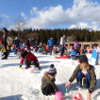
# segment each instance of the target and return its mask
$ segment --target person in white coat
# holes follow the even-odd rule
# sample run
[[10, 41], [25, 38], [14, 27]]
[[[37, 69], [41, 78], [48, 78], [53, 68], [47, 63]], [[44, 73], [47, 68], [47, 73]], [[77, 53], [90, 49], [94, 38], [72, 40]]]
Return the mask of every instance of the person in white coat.
[[63, 35], [60, 39], [60, 56], [63, 56], [64, 54], [64, 52], [65, 48], [64, 48], [66, 40], [65, 37], [67, 36]]

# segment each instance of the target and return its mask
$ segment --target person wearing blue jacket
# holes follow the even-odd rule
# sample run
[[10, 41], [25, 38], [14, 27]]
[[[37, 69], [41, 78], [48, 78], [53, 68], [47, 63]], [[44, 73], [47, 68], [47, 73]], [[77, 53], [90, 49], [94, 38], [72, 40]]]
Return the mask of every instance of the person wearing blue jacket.
[[50, 51], [47, 51], [51, 54], [50, 55], [52, 54], [52, 50], [55, 43], [54, 42], [53, 38], [52, 37], [47, 41], [48, 49]]
[[72, 48], [69, 53], [72, 59], [77, 59], [79, 55], [79, 54], [76, 49], [72, 46]]

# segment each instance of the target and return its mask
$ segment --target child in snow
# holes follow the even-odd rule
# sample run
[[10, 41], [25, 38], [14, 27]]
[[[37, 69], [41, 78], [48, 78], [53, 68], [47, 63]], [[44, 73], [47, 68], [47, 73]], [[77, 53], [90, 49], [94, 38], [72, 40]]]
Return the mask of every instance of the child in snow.
[[96, 86], [96, 77], [94, 69], [94, 67], [88, 63], [88, 59], [85, 55], [81, 55], [83, 56], [80, 56], [79, 60], [80, 62], [81, 63], [77, 66], [69, 80], [65, 85], [65, 87], [69, 87], [75, 78], [77, 79], [77, 82], [79, 86], [83, 88], [87, 88], [88, 89], [87, 100], [91, 100], [91, 94], [94, 90]]
[[49, 95], [56, 94], [54, 93], [58, 90], [56, 85], [55, 82], [55, 76], [57, 72], [56, 69], [52, 63], [50, 66], [50, 67], [49, 71], [44, 73], [44, 75], [42, 79], [42, 83], [41, 88], [43, 94], [45, 95]]
[[39, 63], [37, 58], [34, 54], [29, 51], [23, 51], [21, 54], [20, 66], [21, 68], [24, 62], [26, 66], [26, 69], [31, 67], [31, 65], [36, 65], [34, 66], [40, 70], [40, 68]]
[[75, 60], [76, 59], [78, 59], [79, 55], [78, 51], [73, 47], [75, 46], [71, 46], [71, 48], [69, 52], [69, 53], [71, 57], [71, 58]]

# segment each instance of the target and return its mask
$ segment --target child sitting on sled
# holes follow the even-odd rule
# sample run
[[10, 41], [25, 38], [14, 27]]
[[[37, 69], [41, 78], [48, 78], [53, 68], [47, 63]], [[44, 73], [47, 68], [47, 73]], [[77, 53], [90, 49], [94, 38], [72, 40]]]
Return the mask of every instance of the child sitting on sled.
[[77, 66], [69, 80], [65, 85], [65, 87], [67, 87], [71, 86], [71, 84], [76, 77], [77, 83], [78, 85], [83, 88], [87, 88], [88, 89], [87, 100], [91, 100], [91, 94], [94, 90], [96, 86], [96, 77], [94, 69], [94, 67], [88, 63], [88, 58], [84, 55], [83, 55], [79, 57], [80, 64]]
[[55, 82], [55, 76], [57, 72], [53, 64], [51, 64], [50, 67], [49, 71], [45, 72], [43, 76], [42, 81], [41, 89], [43, 94], [46, 95], [50, 95], [55, 94], [57, 90], [58, 90], [56, 85]]
[[36, 65], [34, 66], [40, 70], [39, 62], [37, 58], [34, 54], [29, 51], [23, 50], [25, 51], [22, 51], [21, 55], [20, 66], [21, 68], [24, 62], [26, 66], [25, 68], [27, 69], [31, 67], [31, 65]]

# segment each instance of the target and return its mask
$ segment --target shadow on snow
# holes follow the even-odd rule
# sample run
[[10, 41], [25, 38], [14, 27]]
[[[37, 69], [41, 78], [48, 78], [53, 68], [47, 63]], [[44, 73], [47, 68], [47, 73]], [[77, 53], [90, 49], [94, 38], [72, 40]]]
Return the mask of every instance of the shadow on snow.
[[12, 95], [14, 96], [9, 96], [0, 98], [0, 100], [21, 100], [21, 95]]

